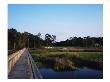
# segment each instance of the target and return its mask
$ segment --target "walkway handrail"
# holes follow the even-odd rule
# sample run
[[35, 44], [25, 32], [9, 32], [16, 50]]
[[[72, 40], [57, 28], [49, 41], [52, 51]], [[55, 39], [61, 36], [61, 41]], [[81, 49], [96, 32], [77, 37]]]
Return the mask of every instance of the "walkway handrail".
[[8, 73], [11, 71], [14, 65], [19, 59], [23, 52], [24, 52], [25, 48], [23, 49], [22, 49], [8, 56]]
[[32, 57], [29, 52], [28, 50], [28, 56], [31, 67], [33, 75], [33, 78], [36, 79], [42, 79], [43, 78], [40, 72], [39, 71], [39, 70], [34, 61]]

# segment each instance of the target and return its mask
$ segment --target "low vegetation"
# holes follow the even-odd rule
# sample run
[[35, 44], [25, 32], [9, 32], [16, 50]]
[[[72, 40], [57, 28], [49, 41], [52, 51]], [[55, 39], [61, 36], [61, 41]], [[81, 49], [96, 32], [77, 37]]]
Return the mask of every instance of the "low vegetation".
[[103, 67], [103, 52], [75, 52], [63, 51], [64, 52], [59, 51], [61, 52], [57, 51], [53, 52], [48, 50], [49, 49], [38, 49], [36, 50], [30, 50], [30, 54], [31, 52], [33, 59], [34, 57], [35, 62], [41, 62], [49, 65], [52, 66], [54, 65], [53, 69], [54, 68], [56, 70], [68, 70], [66, 69], [72, 70], [77, 69], [77, 66], [81, 66], [81, 64], [94, 67], [95, 65], [97, 69], [98, 68], [102, 69]]

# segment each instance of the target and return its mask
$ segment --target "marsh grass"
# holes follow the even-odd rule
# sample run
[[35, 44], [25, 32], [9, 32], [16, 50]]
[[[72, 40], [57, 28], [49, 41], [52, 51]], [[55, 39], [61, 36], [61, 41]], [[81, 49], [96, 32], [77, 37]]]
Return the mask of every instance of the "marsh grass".
[[86, 65], [92, 67], [90, 66], [95, 67], [97, 67], [102, 69], [103, 67], [103, 52], [82, 52], [78, 51], [80, 52], [76, 52], [62, 51], [64, 52], [56, 51], [49, 51], [46, 49], [39, 49], [35, 50], [30, 50], [30, 54], [31, 54], [35, 62], [38, 62], [36, 63], [37, 65], [39, 61], [40, 62], [39, 64], [40, 66], [38, 67], [43, 67], [43, 64], [48, 67], [49, 66], [53, 68], [54, 68], [54, 70], [58, 71], [58, 70], [62, 71], [60, 70], [72, 70], [76, 69], [78, 65], [83, 66], [81, 65]]
[[93, 60], [91, 61], [96, 60], [94, 61], [98, 60], [102, 61], [103, 59], [103, 52], [49, 52], [46, 50], [35, 50], [37, 51], [33, 50], [35, 51], [30, 51], [31, 54], [38, 57], [38, 56], [41, 57], [59, 57], [59, 58], [63, 57], [61, 58], [66, 57], [64, 58], [68, 57], [72, 58], [70, 57], [75, 57], [80, 58], [86, 60]]

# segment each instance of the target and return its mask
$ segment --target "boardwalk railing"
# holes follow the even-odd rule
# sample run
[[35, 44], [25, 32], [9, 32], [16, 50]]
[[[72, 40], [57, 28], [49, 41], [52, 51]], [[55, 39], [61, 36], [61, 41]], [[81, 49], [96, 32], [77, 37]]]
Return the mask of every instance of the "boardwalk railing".
[[10, 73], [14, 66], [16, 62], [20, 59], [21, 55], [23, 55], [24, 51], [26, 53], [27, 63], [28, 61], [27, 65], [29, 69], [30, 74], [30, 78], [37, 79], [42, 79], [43, 78], [40, 73], [37, 66], [36, 65], [33, 59], [28, 50], [29, 49], [24, 48], [24, 49], [18, 51], [10, 55], [9, 54], [8, 61], [8, 73]]
[[39, 70], [34, 61], [28, 50], [27, 49], [28, 53], [28, 60], [30, 64], [29, 64], [31, 68], [32, 72], [32, 77], [35, 79], [42, 79], [43, 78], [39, 71]]
[[9, 54], [8, 61], [8, 73], [11, 71], [14, 65], [19, 59], [23, 52], [24, 52], [25, 48], [23, 49], [18, 51], [10, 55]]

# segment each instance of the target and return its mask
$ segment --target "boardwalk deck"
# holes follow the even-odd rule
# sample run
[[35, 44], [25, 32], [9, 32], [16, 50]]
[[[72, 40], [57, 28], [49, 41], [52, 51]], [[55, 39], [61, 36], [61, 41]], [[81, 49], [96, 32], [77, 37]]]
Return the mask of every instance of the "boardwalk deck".
[[27, 58], [27, 50], [25, 50], [18, 61], [16, 63], [11, 71], [8, 75], [8, 78], [11, 79], [26, 79], [33, 78], [31, 76], [31, 72], [27, 63], [28, 63]]

